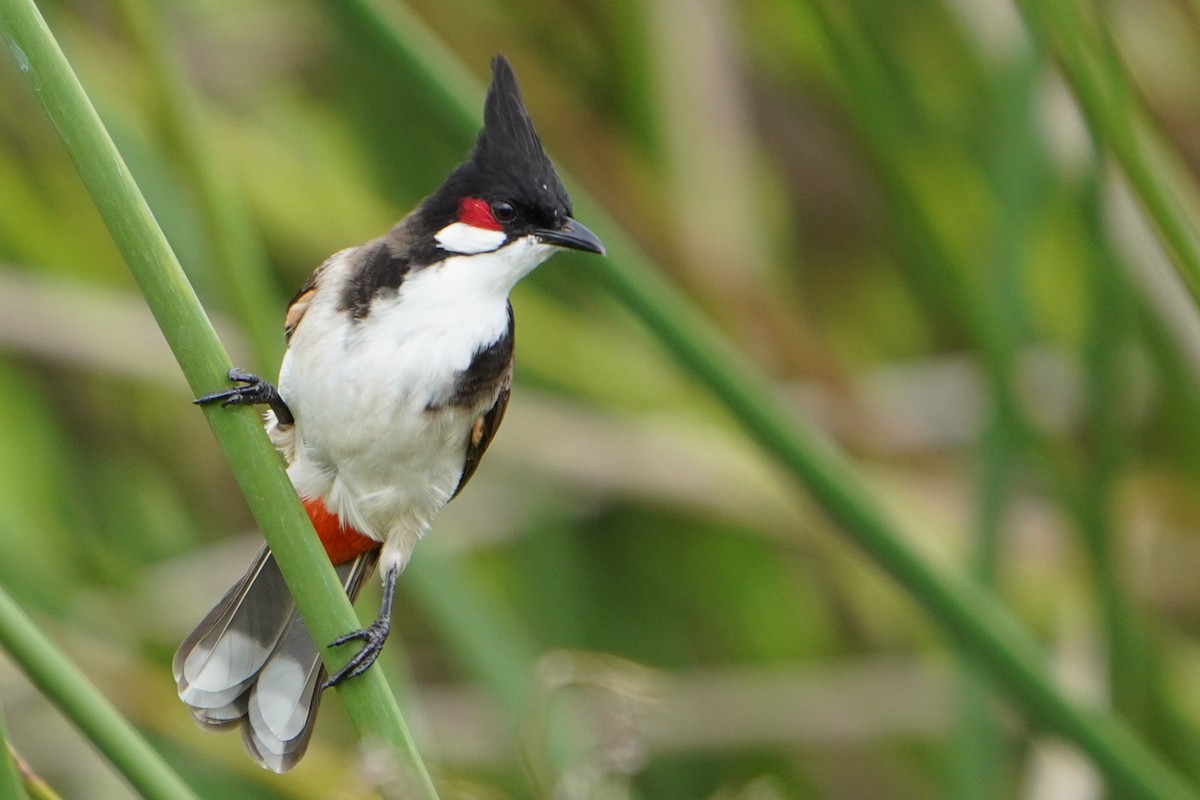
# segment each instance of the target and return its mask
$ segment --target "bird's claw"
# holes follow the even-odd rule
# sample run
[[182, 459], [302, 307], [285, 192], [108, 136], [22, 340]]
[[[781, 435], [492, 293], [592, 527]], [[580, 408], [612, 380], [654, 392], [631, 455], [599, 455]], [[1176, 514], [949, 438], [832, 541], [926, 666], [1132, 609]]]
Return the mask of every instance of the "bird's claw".
[[325, 681], [322, 688], [330, 688], [348, 679], [362, 674], [377, 660], [390, 630], [390, 620], [384, 617], [374, 621], [367, 628], [356, 630], [341, 636], [330, 643], [329, 647], [337, 647], [353, 641], [363, 641], [362, 647], [343, 668]]
[[192, 401], [199, 406], [220, 401], [222, 406], [267, 403], [275, 397], [275, 390], [270, 383], [258, 376], [238, 368], [233, 368], [227, 373], [228, 379], [242, 385], [203, 395]]
[[257, 375], [235, 367], [227, 373], [228, 379], [242, 385], [220, 391], [203, 395], [192, 402], [198, 405], [204, 405], [220, 401], [221, 406], [266, 404], [275, 412], [277, 421], [281, 424], [290, 424], [295, 421], [290, 410], [274, 385]]

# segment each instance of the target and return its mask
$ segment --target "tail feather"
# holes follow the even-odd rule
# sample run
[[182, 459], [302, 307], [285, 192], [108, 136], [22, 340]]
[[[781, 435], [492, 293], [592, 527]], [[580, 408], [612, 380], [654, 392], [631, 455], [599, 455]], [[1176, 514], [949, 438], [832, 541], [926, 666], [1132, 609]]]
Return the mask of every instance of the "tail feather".
[[[279, 773], [290, 769], [304, 753], [310, 739], [326, 673], [320, 661], [318, 649], [298, 613], [269, 548], [264, 547], [246, 574], [230, 590], [181, 645], [172, 663], [180, 697], [190, 708], [194, 718], [205, 728], [221, 730], [243, 723], [243, 741], [248, 752], [263, 766]], [[376, 550], [335, 568], [352, 601], [379, 557]]]
[[310, 633], [298, 615], [294, 615], [292, 623], [273, 656], [264, 667], [249, 695], [247, 713], [248, 723], [243, 732], [243, 740], [249, 750], [271, 769], [279, 773], [290, 769], [304, 753], [319, 704], [326, 672], [321, 663]]
[[235, 699], [253, 679], [277, 644], [288, 620], [287, 614], [280, 617], [276, 609], [291, 604], [290, 594], [268, 549], [264, 546], [246, 574], [234, 585], [184, 641], [175, 655], [173, 669], [181, 699], [195, 708], [219, 709]]
[[236, 700], [220, 708], [212, 709], [190, 708], [193, 718], [203, 727], [217, 731], [224, 730], [236, 726], [246, 713], [246, 704], [243, 695]]

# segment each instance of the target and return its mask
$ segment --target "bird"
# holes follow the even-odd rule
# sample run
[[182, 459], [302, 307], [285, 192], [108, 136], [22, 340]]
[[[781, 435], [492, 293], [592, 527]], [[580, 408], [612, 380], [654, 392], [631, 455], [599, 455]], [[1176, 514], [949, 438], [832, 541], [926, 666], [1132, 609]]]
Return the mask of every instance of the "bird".
[[373, 623], [333, 640], [331, 648], [357, 643], [359, 649], [342, 669], [328, 678], [316, 645], [299, 614], [269, 547], [263, 546], [251, 566], [182, 643], [172, 661], [178, 694], [202, 727], [220, 730], [241, 727], [244, 748], [261, 765], [278, 773], [292, 769], [308, 748], [322, 691], [364, 673], [375, 662], [388, 635], [397, 580], [439, 510], [460, 493], [476, 471], [506, 412], [513, 374], [514, 316], [509, 294], [517, 282], [554, 253], [566, 249], [605, 255], [601, 239], [573, 218], [572, 203], [533, 126], [510, 62], [497, 54], [484, 106], [484, 123], [466, 160], [450, 172], [442, 184], [382, 236], [336, 253], [320, 265], [289, 302], [284, 323], [285, 351], [276, 385], [241, 368], [228, 371], [229, 387], [196, 398], [197, 405], [265, 405], [265, 427], [351, 602], [375, 568], [383, 579], [382, 605]]

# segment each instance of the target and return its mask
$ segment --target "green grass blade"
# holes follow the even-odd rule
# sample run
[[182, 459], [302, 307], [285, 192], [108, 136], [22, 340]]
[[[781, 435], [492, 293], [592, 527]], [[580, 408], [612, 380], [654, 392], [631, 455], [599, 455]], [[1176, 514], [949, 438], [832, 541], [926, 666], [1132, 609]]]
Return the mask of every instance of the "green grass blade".
[[1052, 50], [1083, 112], [1093, 137], [1113, 154], [1150, 219], [1195, 303], [1200, 304], [1200, 242], [1196, 222], [1200, 203], [1186, 167], [1153, 126], [1117, 54], [1102, 14], [1086, 21], [1075, 0], [1018, 0], [1017, 4], [1032, 35]]
[[17, 764], [9, 744], [7, 731], [2, 713], [0, 713], [0, 797], [11, 798], [15, 800], [28, 800], [28, 795], [20, 778]]
[[[1021, 322], [1028, 317], [1021, 288], [1021, 261], [1036, 228], [1033, 222], [1042, 200], [1034, 166], [1037, 158], [1031, 115], [1038, 65], [1032, 54], [1022, 50], [1012, 61], [996, 68], [989, 86], [989, 118], [997, 133], [980, 160], [997, 205], [995, 213], [996, 234], [984, 260], [992, 313], [976, 315], [1000, 332], [993, 337], [1000, 349], [987, 361], [995, 409], [979, 445], [981, 474], [977, 512], [977, 538], [972, 559], [976, 579], [995, 592], [1001, 560], [1002, 538], [1029, 437], [1029, 425], [1015, 416], [1022, 411], [1010, 398], [1015, 395], [1011, 365], [1016, 363], [1022, 341]], [[950, 772], [950, 798], [1000, 798], [1012, 792], [1006, 766], [1015, 748], [1009, 732], [997, 716], [989, 684], [976, 669], [962, 670], [961, 734], [954, 739], [955, 763]]]
[[1113, 498], [1119, 496], [1119, 484], [1134, 462], [1134, 444], [1128, 424], [1125, 388], [1130, 380], [1128, 357], [1137, 328], [1138, 298], [1109, 243], [1108, 217], [1103, 196], [1105, 184], [1097, 164], [1097, 173], [1085, 188], [1083, 202], [1093, 245], [1089, 319], [1080, 359], [1086, 369], [1088, 413], [1087, 465], [1082, 476], [1084, 497], [1076, 511], [1082, 539], [1091, 562], [1100, 618], [1104, 625], [1107, 650], [1107, 671], [1112, 706], [1195, 780], [1200, 774], [1191, 753], [1190, 735], [1165, 680], [1161, 647], [1143, 605], [1129, 587], [1126, 561], [1119, 524], [1122, 517]]
[[530, 691], [530, 675], [540, 654], [537, 645], [515, 619], [486, 595], [453, 555], [440, 553], [430, 549], [422, 553], [420, 562], [406, 577], [409, 587], [415, 594], [424, 614], [437, 625], [439, 635], [452, 642], [486, 687], [490, 689], [514, 724], [527, 709]]
[[[229, 361], [186, 277], [99, 118], [32, 0], [0, 0], [0, 23], [9, 46], [72, 157], [97, 208], [117, 244], [194, 392], [199, 393], [225, 384]], [[300, 610], [316, 641], [329, 641], [360, 625], [316, 537], [275, 452], [265, 437], [257, 414], [248, 409], [235, 412], [216, 408], [205, 414], [295, 597]], [[436, 791], [381, 671], [372, 669], [359, 679], [346, 683], [338, 692], [359, 734], [370, 748], [392, 753], [411, 790], [409, 796], [434, 799]], [[322, 651], [328, 666], [336, 671], [351, 654]]]
[[155, 800], [185, 800], [196, 797], [182, 780], [119, 712], [111, 705], [81, 671], [62, 654], [6, 592], [0, 589], [0, 644], [37, 688], [67, 716], [73, 723], [143, 796]]

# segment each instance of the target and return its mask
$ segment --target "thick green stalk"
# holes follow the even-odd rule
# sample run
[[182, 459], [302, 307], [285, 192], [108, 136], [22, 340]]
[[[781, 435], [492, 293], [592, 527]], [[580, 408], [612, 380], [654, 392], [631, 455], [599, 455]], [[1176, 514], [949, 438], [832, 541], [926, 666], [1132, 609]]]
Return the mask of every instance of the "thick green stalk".
[[[1108, 712], [1083, 708], [1062, 696], [1035, 641], [993, 597], [970, 580], [940, 568], [922, 558], [885, 515], [857, 475], [817, 434], [805, 428], [777, 395], [713, 327], [661, 277], [661, 272], [615, 221], [574, 185], [575, 213], [604, 239], [610, 256], [586, 272], [614, 293], [724, 405], [766, 452], [805, 485], [816, 501], [859, 547], [919, 602], [967, 656], [977, 661], [1035, 723], [1078, 744], [1128, 796], [1154, 798], [1200, 797], [1196, 791], [1130, 732], [1126, 725]], [[453, 110], [471, 109], [454, 115], [454, 127], [466, 138], [478, 125], [475, 108], [460, 97], [461, 81], [452, 88], [439, 82], [437, 65], [445, 61], [444, 51], [415, 24], [399, 24], [373, 0], [343, 0], [325, 5], [332, 14], [389, 41], [399, 65], [449, 112]]]
[[[177, 260], [99, 118], [32, 0], [0, 0], [0, 25], [14, 55], [75, 162], [89, 193], [129, 266], [194, 392], [201, 393], [225, 385], [229, 361]], [[215, 407], [205, 413], [316, 641], [328, 641], [360, 625], [315, 535], [275, 452], [266, 439], [257, 414], [248, 409], [232, 411]], [[433, 799], [437, 794], [380, 669], [340, 686], [339, 693], [358, 732], [371, 747], [390, 750], [413, 790], [408, 795]], [[339, 669], [351, 653], [323, 649], [323, 656], [331, 670]]]
[[82, 672], [64, 656], [6, 592], [0, 589], [0, 645], [41, 692], [63, 712], [142, 795], [153, 800], [185, 800], [196, 797], [192, 792], [133, 727], [104, 697]]

